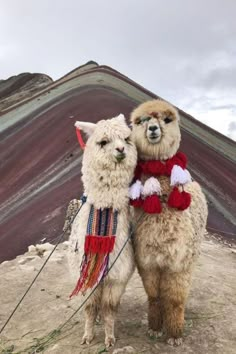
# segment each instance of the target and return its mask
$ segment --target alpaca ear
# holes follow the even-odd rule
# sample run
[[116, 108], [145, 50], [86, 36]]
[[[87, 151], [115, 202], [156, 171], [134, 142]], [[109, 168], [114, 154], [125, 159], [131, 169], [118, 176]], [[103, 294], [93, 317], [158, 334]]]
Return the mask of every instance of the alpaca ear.
[[88, 136], [91, 136], [93, 133], [96, 127], [96, 124], [94, 123], [80, 121], [76, 121], [75, 123], [75, 127], [79, 129], [84, 131]]
[[118, 120], [122, 123], [125, 123], [125, 116], [123, 114], [119, 114], [116, 118]]

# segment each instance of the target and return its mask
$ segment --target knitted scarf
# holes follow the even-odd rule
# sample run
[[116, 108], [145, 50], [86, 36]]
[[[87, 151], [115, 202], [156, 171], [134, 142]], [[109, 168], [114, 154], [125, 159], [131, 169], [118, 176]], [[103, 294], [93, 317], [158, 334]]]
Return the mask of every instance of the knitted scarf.
[[79, 278], [75, 288], [70, 296], [71, 297], [78, 294], [80, 291], [84, 294], [87, 289], [91, 288], [103, 279], [107, 273], [109, 262], [109, 255], [113, 250], [115, 242], [116, 233], [117, 227], [118, 211], [114, 211], [112, 208], [100, 209], [96, 209], [91, 205], [87, 228], [87, 233], [84, 246], [84, 254], [81, 265], [80, 277]]
[[[169, 195], [167, 203], [169, 207], [175, 208], [179, 210], [184, 210], [189, 207], [191, 200], [191, 195], [184, 191], [184, 184], [185, 184], [191, 181], [191, 177], [189, 173], [186, 169], [187, 163], [187, 157], [181, 152], [179, 152], [171, 158], [164, 161], [155, 160], [145, 161], [139, 161], [135, 171], [134, 183], [130, 186], [130, 204], [137, 208], [143, 208], [146, 213], [154, 214], [161, 213], [162, 207], [159, 196], [161, 196], [161, 187], [157, 177], [162, 176], [170, 176], [171, 184], [174, 187]], [[142, 175], [150, 176], [143, 186], [140, 180]], [[182, 192], [180, 192], [178, 186], [182, 186]]]

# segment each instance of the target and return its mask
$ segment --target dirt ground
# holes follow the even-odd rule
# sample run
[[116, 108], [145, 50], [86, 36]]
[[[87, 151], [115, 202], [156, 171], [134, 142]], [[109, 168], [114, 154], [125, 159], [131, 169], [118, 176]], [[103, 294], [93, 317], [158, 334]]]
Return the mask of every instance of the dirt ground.
[[[236, 250], [222, 244], [209, 236], [202, 244], [202, 252], [194, 274], [192, 288], [187, 305], [184, 336], [184, 344], [180, 347], [172, 347], [164, 343], [162, 339], [148, 338], [147, 333], [147, 300], [137, 271], [133, 276], [122, 299], [116, 323], [116, 333], [117, 341], [115, 347], [108, 351], [112, 353], [159, 353], [163, 354], [176, 353], [207, 353], [232, 354], [236, 352]], [[66, 244], [62, 244], [57, 249], [17, 311], [1, 335], [0, 343], [1, 353], [31, 353], [74, 354], [80, 353], [87, 354], [97, 354], [106, 352], [104, 344], [104, 333], [102, 321], [96, 325], [96, 336], [91, 346], [84, 346], [80, 345], [83, 329], [83, 311], [77, 313], [69, 323], [59, 332], [54, 331], [71, 316], [84, 298], [79, 297], [68, 301], [68, 296], [74, 287], [70, 280], [66, 263]], [[31, 246], [31, 251], [9, 262], [5, 262], [0, 265], [0, 328], [2, 326], [29, 284], [45, 260], [50, 251], [45, 252], [39, 256], [35, 248]], [[47, 336], [52, 330], [54, 335]]]

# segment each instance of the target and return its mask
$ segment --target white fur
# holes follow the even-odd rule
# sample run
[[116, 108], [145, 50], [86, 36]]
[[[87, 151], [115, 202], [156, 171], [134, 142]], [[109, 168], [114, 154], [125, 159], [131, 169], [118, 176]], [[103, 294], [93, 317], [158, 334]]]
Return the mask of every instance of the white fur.
[[148, 179], [147, 179], [144, 185], [142, 193], [145, 197], [150, 195], [155, 194], [161, 195], [161, 187], [159, 182], [157, 178], [151, 177]]
[[179, 166], [178, 165], [174, 165], [171, 172], [170, 183], [171, 186], [180, 185], [184, 185], [191, 182], [192, 181], [191, 176], [188, 170], [184, 169], [183, 169]]
[[[100, 121], [96, 124], [84, 122], [77, 122], [76, 126], [83, 130], [89, 135], [84, 152], [82, 167], [82, 179], [87, 200], [73, 222], [71, 234], [69, 240], [69, 252], [68, 257], [71, 273], [74, 279], [71, 291], [76, 284], [80, 274], [80, 267], [84, 252], [84, 245], [88, 220], [91, 206], [92, 204], [96, 209], [111, 208], [118, 210], [118, 223], [114, 250], [110, 253], [109, 260], [109, 265], [112, 265], [128, 237], [129, 233], [129, 222], [130, 218], [129, 201], [129, 185], [132, 180], [137, 158], [137, 154], [136, 149], [133, 143], [127, 140], [131, 132], [125, 122], [123, 114], [117, 117], [107, 120]], [[100, 306], [104, 309], [105, 331], [106, 335], [105, 342], [107, 346], [111, 345], [115, 340], [113, 331], [115, 309], [117, 308], [126, 285], [132, 274], [134, 269], [134, 258], [132, 245], [129, 241], [108, 274], [96, 290], [93, 295], [86, 304], [85, 312], [86, 317], [85, 333], [82, 342], [89, 344], [93, 337], [94, 333], [94, 323], [96, 316], [96, 312]], [[105, 140], [106, 144], [100, 144], [104, 142]]]

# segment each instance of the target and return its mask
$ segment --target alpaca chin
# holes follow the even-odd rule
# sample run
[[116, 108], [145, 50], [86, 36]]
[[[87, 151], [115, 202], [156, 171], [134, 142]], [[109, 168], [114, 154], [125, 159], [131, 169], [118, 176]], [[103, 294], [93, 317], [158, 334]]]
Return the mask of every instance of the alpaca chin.
[[132, 133], [132, 136], [135, 143], [138, 151], [138, 155], [140, 159], [145, 160], [155, 159], [156, 160], [165, 160], [170, 158], [174, 156], [178, 150], [180, 145], [180, 131], [179, 133], [178, 129], [174, 136], [168, 136], [170, 137], [165, 136], [158, 142], [156, 144], [150, 143], [146, 137], [140, 139], [140, 134], [135, 132], [135, 128]]

